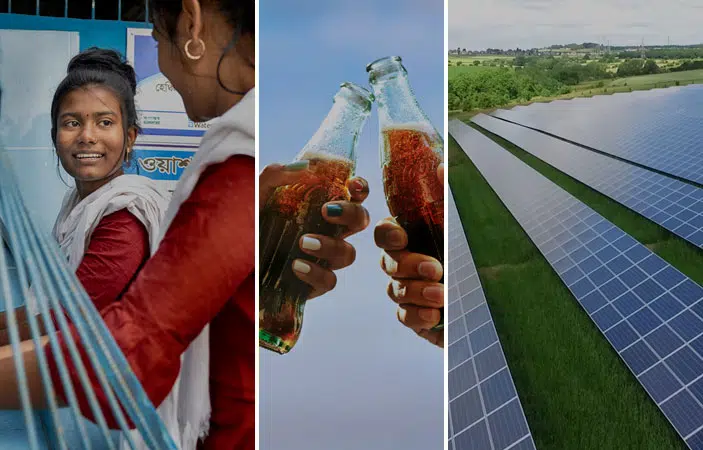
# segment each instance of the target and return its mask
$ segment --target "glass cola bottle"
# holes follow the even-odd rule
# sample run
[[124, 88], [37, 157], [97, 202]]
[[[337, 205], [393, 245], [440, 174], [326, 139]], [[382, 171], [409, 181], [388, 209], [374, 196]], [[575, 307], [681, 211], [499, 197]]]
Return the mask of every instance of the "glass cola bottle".
[[[381, 58], [369, 64], [367, 70], [376, 100], [379, 120], [380, 143], [380, 155], [386, 201], [391, 214], [408, 235], [407, 251], [428, 255], [443, 263], [444, 247], [444, 188], [437, 175], [438, 165], [443, 162], [443, 140], [419, 105], [411, 88], [406, 71], [399, 56]], [[434, 329], [443, 329], [443, 317]]]
[[304, 234], [313, 233], [336, 237], [343, 231], [340, 226], [326, 222], [322, 215], [322, 207], [326, 202], [351, 199], [347, 183], [354, 174], [356, 163], [356, 149], [359, 135], [370, 113], [373, 96], [368, 90], [352, 83], [343, 83], [334, 98], [333, 106], [317, 131], [296, 157], [294, 161], [308, 161], [310, 174], [297, 184], [279, 187], [270, 198], [260, 214], [259, 237], [260, 256], [259, 261], [260, 286], [259, 297], [259, 340], [260, 346], [281, 354], [289, 352], [297, 342], [302, 328], [305, 303], [311, 292], [311, 286], [300, 280], [292, 270], [293, 261], [300, 258], [324, 266], [325, 262], [302, 252], [298, 244]]

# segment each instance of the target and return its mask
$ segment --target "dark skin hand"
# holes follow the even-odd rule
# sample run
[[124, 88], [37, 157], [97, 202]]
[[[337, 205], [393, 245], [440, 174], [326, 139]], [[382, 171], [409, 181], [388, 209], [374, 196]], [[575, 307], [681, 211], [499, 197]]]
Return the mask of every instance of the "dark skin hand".
[[[391, 300], [398, 304], [397, 317], [400, 322], [431, 343], [439, 347], [444, 347], [444, 330], [431, 330], [441, 319], [440, 310], [444, 308], [444, 285], [439, 282], [443, 274], [443, 268], [439, 261], [432, 257], [407, 251], [408, 237], [404, 229], [400, 227], [393, 218], [389, 217], [380, 221], [373, 232], [376, 245], [382, 249], [381, 268], [391, 279], [388, 285], [387, 293]], [[439, 165], [437, 175], [444, 184], [444, 167]]]
[[[346, 182], [351, 196], [351, 201], [337, 201], [329, 202], [322, 206], [322, 215], [327, 222], [344, 226], [345, 232], [338, 238], [308, 233], [300, 238], [299, 246], [304, 253], [327, 261], [329, 265], [327, 269], [317, 264], [299, 259], [293, 261], [293, 270], [297, 277], [313, 287], [309, 300], [333, 290], [338, 280], [334, 271], [350, 266], [355, 260], [356, 252], [353, 246], [345, 241], [346, 238], [362, 231], [367, 228], [370, 222], [368, 211], [361, 204], [368, 197], [369, 191], [368, 183], [363, 178], [355, 177]], [[261, 210], [277, 187], [298, 183], [303, 177], [311, 175], [305, 161], [286, 165], [273, 164], [266, 167], [259, 176], [260, 206]], [[341, 214], [331, 216], [328, 209], [332, 204], [341, 207]]]

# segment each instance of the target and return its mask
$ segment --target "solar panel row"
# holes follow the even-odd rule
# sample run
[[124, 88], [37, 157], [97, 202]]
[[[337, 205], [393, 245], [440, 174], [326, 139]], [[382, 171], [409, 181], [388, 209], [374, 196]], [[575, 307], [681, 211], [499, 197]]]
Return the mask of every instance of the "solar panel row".
[[471, 120], [487, 130], [499, 135], [556, 168], [651, 220], [692, 243], [698, 247], [703, 249], [703, 190], [678, 180], [591, 151], [524, 127], [482, 114]]
[[448, 378], [450, 427], [449, 432], [449, 450], [501, 450], [505, 449], [530, 450], [536, 449], [500, 344], [453, 198], [450, 194], [448, 204], [449, 244], [448, 305], [447, 309], [449, 344], [449, 371]]
[[700, 125], [703, 112], [703, 86], [690, 86], [685, 88], [658, 90], [648, 92], [595, 97], [580, 101], [565, 101], [531, 105], [526, 108], [496, 111], [493, 115], [527, 126], [538, 129], [619, 157], [699, 184], [703, 184], [703, 154], [700, 150], [700, 144], [703, 140], [703, 129]]
[[703, 449], [703, 321], [703, 288], [697, 284], [594, 211], [476, 130], [458, 121], [451, 121], [450, 132], [542, 253], [583, 308], [640, 382], [691, 449]]

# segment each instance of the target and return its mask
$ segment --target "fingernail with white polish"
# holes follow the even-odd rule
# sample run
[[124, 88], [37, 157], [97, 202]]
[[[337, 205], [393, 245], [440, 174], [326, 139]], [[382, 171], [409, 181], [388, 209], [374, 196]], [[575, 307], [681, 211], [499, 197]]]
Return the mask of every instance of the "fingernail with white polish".
[[300, 260], [296, 260], [293, 262], [292, 269], [295, 271], [304, 274], [308, 274], [311, 270], [311, 269], [310, 265]]
[[402, 322], [404, 322], [407, 312], [405, 309], [401, 308], [399, 308], [398, 311], [397, 316], [398, 314], [398, 319]]
[[396, 280], [393, 280], [391, 283], [394, 296], [398, 299], [405, 297], [406, 293], [407, 287], [401, 284], [402, 283]]
[[321, 247], [321, 243], [318, 239], [306, 236], [302, 238], [302, 243], [301, 245], [302, 249], [308, 250], [315, 251], [319, 250]]
[[384, 253], [383, 259], [384, 257], [384, 265], [386, 269], [387, 273], [392, 274], [396, 273], [398, 268], [397, 262], [391, 257], [389, 255], [385, 254]]

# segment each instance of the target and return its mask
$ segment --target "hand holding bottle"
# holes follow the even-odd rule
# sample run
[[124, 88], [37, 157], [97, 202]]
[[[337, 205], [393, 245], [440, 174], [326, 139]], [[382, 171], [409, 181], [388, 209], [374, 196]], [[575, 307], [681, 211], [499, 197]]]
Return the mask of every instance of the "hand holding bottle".
[[[368, 228], [370, 221], [368, 211], [361, 205], [369, 195], [368, 181], [360, 177], [349, 179], [348, 186], [351, 197], [349, 201], [337, 201], [325, 203], [322, 207], [323, 218], [329, 223], [342, 226], [345, 230], [338, 238], [317, 234], [306, 234], [301, 237], [298, 244], [302, 252], [327, 262], [327, 267], [300, 259], [294, 259], [292, 266], [293, 271], [298, 278], [313, 287], [308, 299], [320, 296], [334, 289], [337, 281], [334, 271], [350, 266], [354, 262], [356, 255], [355, 248], [344, 239]], [[312, 176], [305, 160], [287, 165], [273, 164], [266, 167], [259, 176], [260, 210], [264, 206], [277, 187], [299, 183], [305, 176]]]
[[[444, 306], [444, 285], [439, 282], [443, 276], [443, 266], [433, 257], [407, 251], [408, 235], [391, 216], [379, 222], [374, 231], [375, 244], [382, 249], [381, 267], [391, 278], [387, 291], [389, 297], [398, 304], [397, 317], [399, 321], [422, 337], [440, 347], [444, 347], [444, 329], [431, 330], [441, 320]], [[439, 165], [437, 175], [441, 183], [444, 184], [444, 172], [443, 165]]]

